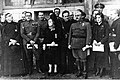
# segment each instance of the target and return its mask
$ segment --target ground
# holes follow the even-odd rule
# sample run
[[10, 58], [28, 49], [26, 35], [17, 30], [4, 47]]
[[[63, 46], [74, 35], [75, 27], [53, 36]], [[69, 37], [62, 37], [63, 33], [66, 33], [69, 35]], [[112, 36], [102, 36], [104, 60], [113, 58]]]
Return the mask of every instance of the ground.
[[[54, 76], [45, 76], [45, 75], [41, 73], [37, 73], [35, 70], [33, 74], [29, 76], [30, 75], [22, 76], [18, 76], [14, 77], [16, 76], [12, 77], [8, 76], [10, 77], [3, 77], [3, 75], [0, 79], [83, 79], [80, 77], [76, 77], [75, 74], [66, 74], [62, 76], [58, 75]], [[88, 75], [88, 79], [106, 79], [104, 80], [108, 79], [112, 79], [108, 76], [110, 75], [105, 75], [102, 77], [96, 76], [90, 73]]]

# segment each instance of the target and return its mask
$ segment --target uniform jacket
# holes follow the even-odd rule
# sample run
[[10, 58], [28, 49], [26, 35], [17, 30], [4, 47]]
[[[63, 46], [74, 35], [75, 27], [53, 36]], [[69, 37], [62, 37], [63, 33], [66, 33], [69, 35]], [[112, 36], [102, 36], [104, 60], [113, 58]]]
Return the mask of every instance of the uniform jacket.
[[38, 23], [32, 20], [28, 21], [26, 21], [21, 24], [21, 35], [23, 39], [23, 43], [25, 44], [31, 40], [35, 41], [36, 42], [39, 36], [39, 30]]
[[91, 27], [89, 23], [87, 22], [76, 22], [78, 23], [73, 23], [70, 28], [69, 35], [68, 45], [71, 45], [72, 48], [76, 48], [80, 49], [84, 47], [86, 45], [90, 44], [91, 40], [91, 35], [92, 37], [91, 32]]
[[47, 29], [48, 23], [46, 19], [42, 20], [39, 20], [37, 21], [39, 25], [40, 29], [39, 39], [40, 38], [44, 38], [44, 34], [46, 27]]
[[115, 47], [118, 48], [118, 47], [120, 43], [120, 18], [116, 20], [112, 23], [110, 30], [111, 36], [110, 38], [112, 42], [113, 41], [114, 41], [116, 45]]

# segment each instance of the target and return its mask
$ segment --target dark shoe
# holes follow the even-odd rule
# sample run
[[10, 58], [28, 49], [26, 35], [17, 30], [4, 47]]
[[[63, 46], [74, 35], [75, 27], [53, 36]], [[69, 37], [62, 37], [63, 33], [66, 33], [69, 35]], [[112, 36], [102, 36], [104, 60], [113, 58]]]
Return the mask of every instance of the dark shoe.
[[76, 74], [77, 78], [78, 77], [82, 76], [81, 70], [80, 72], [79, 70]]
[[87, 79], [88, 77], [86, 73], [83, 73], [82, 78], [83, 79]]

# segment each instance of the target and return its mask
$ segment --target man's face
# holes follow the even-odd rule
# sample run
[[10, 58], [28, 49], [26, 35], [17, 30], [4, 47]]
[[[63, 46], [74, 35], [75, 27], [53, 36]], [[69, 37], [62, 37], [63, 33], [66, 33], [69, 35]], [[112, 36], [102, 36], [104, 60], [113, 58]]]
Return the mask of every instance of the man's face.
[[99, 8], [95, 8], [95, 10], [98, 10], [101, 14], [103, 12], [103, 8], [97, 7]]
[[38, 16], [39, 20], [43, 20], [44, 18], [44, 13], [40, 12], [39, 12]]
[[32, 15], [30, 13], [26, 13], [26, 20], [28, 21], [32, 19]]
[[8, 14], [6, 17], [6, 21], [8, 22], [12, 22], [13, 21], [13, 17], [12, 14]]
[[69, 14], [68, 13], [64, 13], [63, 16], [64, 21], [68, 21], [69, 19]]
[[22, 19], [25, 19], [25, 14], [22, 14]]
[[57, 17], [60, 15], [60, 12], [57, 8], [54, 12]]
[[114, 20], [117, 16], [118, 18], [118, 15], [116, 11], [114, 9], [112, 12], [111, 10], [110, 17], [110, 18]]
[[75, 18], [78, 22], [82, 17], [82, 13], [80, 11], [76, 11], [75, 14]]

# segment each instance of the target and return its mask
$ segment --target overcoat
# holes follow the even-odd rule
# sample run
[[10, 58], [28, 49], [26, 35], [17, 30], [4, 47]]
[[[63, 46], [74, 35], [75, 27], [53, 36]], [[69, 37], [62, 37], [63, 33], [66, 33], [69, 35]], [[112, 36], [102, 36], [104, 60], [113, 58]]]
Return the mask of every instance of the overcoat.
[[[18, 24], [14, 22], [9, 23], [6, 21], [5, 23], [4, 21], [2, 28], [1, 27], [2, 35], [2, 52], [1, 57], [2, 55], [1, 59], [2, 61], [1, 68], [3, 77], [4, 76], [19, 75], [24, 74], [25, 72], [24, 64], [23, 62], [23, 58], [22, 53], [23, 55], [21, 48], [20, 36], [20, 31], [18, 27]], [[17, 44], [18, 42], [20, 45], [11, 45], [9, 46], [10, 39], [11, 39], [17, 40]]]

